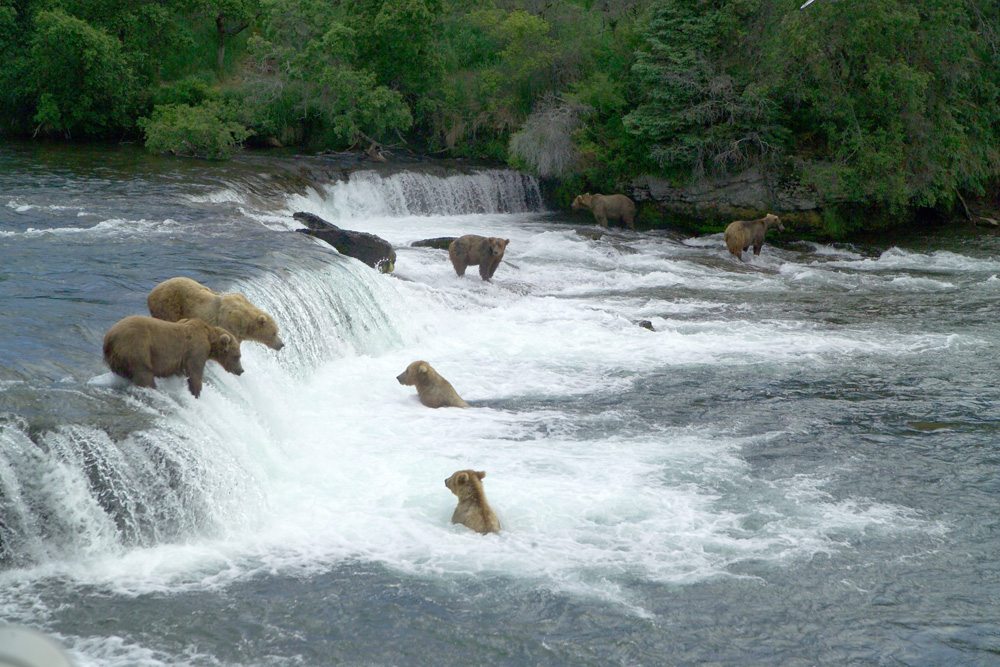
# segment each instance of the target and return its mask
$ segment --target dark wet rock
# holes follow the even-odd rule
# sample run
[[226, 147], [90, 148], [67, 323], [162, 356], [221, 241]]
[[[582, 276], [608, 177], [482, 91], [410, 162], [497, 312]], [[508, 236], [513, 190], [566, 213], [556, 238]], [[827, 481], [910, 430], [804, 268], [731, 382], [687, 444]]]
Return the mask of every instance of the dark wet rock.
[[437, 237], [435, 238], [425, 239], [413, 242], [409, 245], [413, 247], [427, 247], [439, 249], [448, 250], [449, 246], [457, 237]]
[[334, 247], [342, 254], [358, 259], [368, 265], [385, 273], [393, 271], [396, 258], [396, 254], [391, 244], [382, 238], [370, 233], [342, 229], [311, 213], [297, 212], [292, 217], [306, 225], [306, 229], [297, 229], [296, 231], [318, 238]]

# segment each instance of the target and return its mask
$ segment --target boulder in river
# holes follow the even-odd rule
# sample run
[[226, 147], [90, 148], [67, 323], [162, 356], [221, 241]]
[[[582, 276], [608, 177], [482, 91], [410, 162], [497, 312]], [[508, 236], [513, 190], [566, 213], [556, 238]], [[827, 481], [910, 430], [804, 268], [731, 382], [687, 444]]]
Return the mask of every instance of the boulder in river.
[[293, 217], [306, 225], [306, 229], [297, 229], [296, 231], [318, 238], [333, 246], [342, 254], [358, 259], [368, 265], [385, 273], [393, 272], [396, 254], [391, 244], [382, 238], [370, 233], [342, 229], [313, 214], [305, 212], [296, 212]]

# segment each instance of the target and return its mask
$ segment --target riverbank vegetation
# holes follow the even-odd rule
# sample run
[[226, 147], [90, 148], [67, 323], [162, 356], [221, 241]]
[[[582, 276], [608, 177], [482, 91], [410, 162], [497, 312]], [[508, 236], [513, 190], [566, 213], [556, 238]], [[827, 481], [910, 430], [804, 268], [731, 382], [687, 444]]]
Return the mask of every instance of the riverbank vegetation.
[[[644, 174], [681, 188], [697, 179], [723, 178], [754, 170], [772, 187], [804, 192], [832, 209], [874, 211], [899, 219], [920, 210], [961, 211], [971, 199], [994, 197], [1000, 174], [1000, 0], [818, 0], [800, 10], [798, 0], [69, 0], [0, 0], [0, 136], [144, 143], [150, 151], [223, 159], [243, 146], [282, 145], [313, 151], [370, 148], [503, 161], [552, 180], [557, 198], [586, 189], [612, 191]], [[828, 216], [828, 228], [844, 223]]]

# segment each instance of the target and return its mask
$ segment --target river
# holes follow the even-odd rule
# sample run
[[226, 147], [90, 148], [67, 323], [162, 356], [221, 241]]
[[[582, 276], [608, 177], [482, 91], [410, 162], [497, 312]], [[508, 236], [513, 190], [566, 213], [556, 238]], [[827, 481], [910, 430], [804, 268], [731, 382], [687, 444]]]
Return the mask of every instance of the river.
[[[1000, 391], [997, 385], [1000, 238], [964, 229], [874, 246], [796, 242], [794, 230], [772, 232], [760, 256], [740, 264], [726, 252], [720, 233], [700, 237], [616, 229], [600, 237], [587, 216], [547, 210], [532, 179], [512, 171], [412, 164], [363, 170], [328, 155], [278, 158], [248, 154], [224, 165], [149, 156], [137, 150], [0, 145], [0, 620], [44, 631], [61, 642], [77, 666], [212, 666], [509, 664], [514, 665], [997, 665], [1000, 661]], [[156, 390], [132, 387], [109, 372], [100, 358], [103, 333], [122, 316], [146, 313], [145, 296], [160, 280], [187, 275], [221, 292], [240, 291], [277, 320], [285, 346], [280, 352], [244, 341], [242, 377], [209, 362], [201, 398], [190, 396], [183, 378], [158, 379]], [[309, 211], [343, 227], [380, 235], [396, 247], [395, 272], [383, 275], [296, 230], [296, 211]], [[455, 275], [444, 250], [410, 245], [416, 240], [471, 233], [511, 239], [493, 282]], [[443, 482], [453, 471], [485, 470], [484, 489], [504, 529], [486, 537], [449, 523], [456, 501]], [[473, 407], [430, 410], [394, 378], [416, 359], [429, 361]]]

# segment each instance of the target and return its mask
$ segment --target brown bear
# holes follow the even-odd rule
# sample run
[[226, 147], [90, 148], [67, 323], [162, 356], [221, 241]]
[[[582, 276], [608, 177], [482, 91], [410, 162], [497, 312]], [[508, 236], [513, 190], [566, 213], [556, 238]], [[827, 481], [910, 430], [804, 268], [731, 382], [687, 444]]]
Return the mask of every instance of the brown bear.
[[451, 242], [448, 247], [450, 259], [458, 276], [463, 276], [467, 267], [473, 265], [478, 265], [482, 280], [487, 281], [492, 278], [504, 255], [505, 249], [511, 240], [494, 237], [484, 237], [476, 235], [464, 235]]
[[396, 378], [401, 385], [416, 386], [419, 398], [422, 404], [430, 408], [451, 407], [460, 407], [464, 408], [470, 406], [457, 393], [449, 382], [441, 376], [425, 361], [415, 361], [410, 364], [405, 371]]
[[160, 283], [148, 294], [147, 303], [150, 314], [157, 319], [173, 322], [186, 318], [199, 318], [211, 325], [221, 327], [235, 335], [240, 341], [251, 340], [262, 343], [276, 350], [282, 349], [283, 343], [278, 334], [278, 327], [273, 318], [253, 305], [241, 293], [220, 294], [189, 278], [175, 277]]
[[450, 477], [445, 480], [445, 484], [459, 500], [451, 520], [453, 524], [462, 524], [475, 531], [484, 534], [500, 531], [500, 523], [495, 513], [487, 501], [481, 480], [485, 478], [486, 473], [482, 471], [464, 470], [456, 472]]
[[585, 193], [577, 196], [571, 205], [574, 210], [588, 209], [592, 211], [599, 224], [604, 228], [608, 228], [608, 220], [619, 220], [627, 224], [630, 229], [635, 230], [634, 221], [636, 210], [636, 205], [631, 199], [622, 194], [605, 195]]
[[175, 323], [144, 316], [135, 315], [124, 318], [110, 328], [103, 341], [103, 353], [105, 362], [114, 373], [142, 387], [155, 388], [154, 378], [187, 375], [189, 391], [197, 398], [201, 393], [204, 368], [208, 358], [218, 362], [225, 370], [236, 375], [242, 374], [240, 342], [234, 335], [224, 329], [210, 325], [199, 319], [183, 319]]
[[773, 214], [768, 214], [762, 218], [749, 221], [742, 220], [733, 222], [728, 225], [724, 234], [725, 243], [729, 251], [738, 259], [742, 260], [742, 252], [753, 246], [753, 254], [758, 256], [764, 243], [765, 235], [769, 228], [774, 227], [780, 231], [785, 231], [779, 218]]

